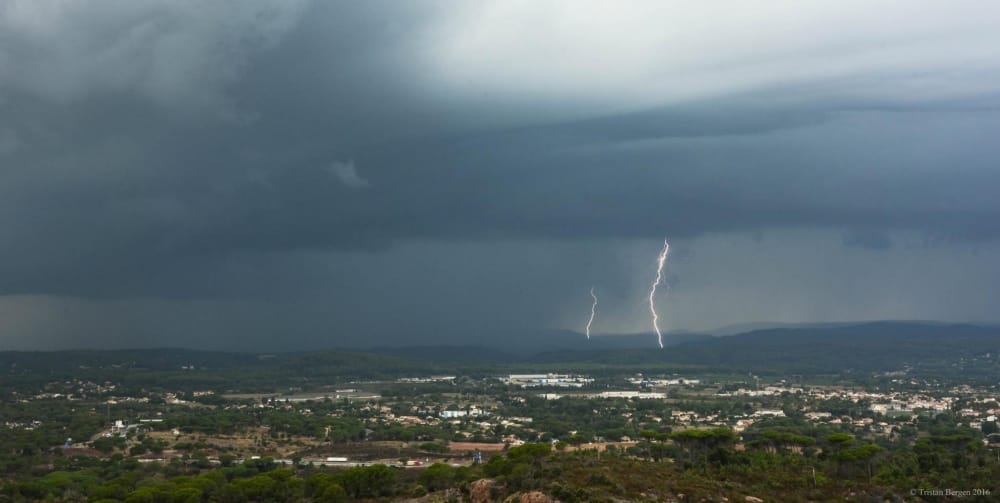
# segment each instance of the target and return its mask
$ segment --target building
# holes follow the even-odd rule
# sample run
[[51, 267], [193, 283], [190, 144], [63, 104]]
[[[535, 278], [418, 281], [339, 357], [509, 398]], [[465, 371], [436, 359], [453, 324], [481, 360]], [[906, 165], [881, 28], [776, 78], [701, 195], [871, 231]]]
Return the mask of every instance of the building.
[[514, 386], [519, 386], [523, 388], [530, 387], [540, 387], [545, 386], [571, 388], [572, 387], [579, 388], [584, 386], [593, 382], [593, 379], [585, 376], [577, 376], [561, 374], [553, 374], [511, 374], [501, 380], [505, 383]]

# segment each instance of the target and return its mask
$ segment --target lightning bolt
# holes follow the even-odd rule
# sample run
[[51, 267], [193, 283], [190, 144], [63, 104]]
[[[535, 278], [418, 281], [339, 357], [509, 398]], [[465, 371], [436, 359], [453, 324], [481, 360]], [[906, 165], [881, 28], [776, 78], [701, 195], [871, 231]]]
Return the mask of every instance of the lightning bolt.
[[591, 326], [595, 318], [596, 314], [596, 309], [598, 302], [598, 300], [594, 292], [594, 287], [592, 286], [590, 290], [590, 295], [593, 300], [591, 312], [590, 317], [586, 325], [586, 335], [589, 341], [590, 337], [590, 332]]
[[663, 345], [662, 333], [658, 325], [658, 315], [656, 311], [654, 302], [656, 290], [662, 279], [662, 271], [666, 262], [669, 250], [669, 245], [665, 239], [662, 250], [659, 255], [657, 261], [657, 265], [656, 276], [650, 288], [649, 295], [649, 305], [652, 316], [652, 321], [653, 327], [657, 335], [659, 347], [662, 349]]

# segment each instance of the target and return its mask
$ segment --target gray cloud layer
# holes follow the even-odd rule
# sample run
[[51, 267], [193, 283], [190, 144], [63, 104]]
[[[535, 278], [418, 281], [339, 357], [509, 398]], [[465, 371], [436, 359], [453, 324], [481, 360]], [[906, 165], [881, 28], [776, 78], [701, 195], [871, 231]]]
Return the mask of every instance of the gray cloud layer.
[[[473, 330], [480, 318], [502, 310], [517, 318], [493, 319], [491, 331], [567, 325], [574, 299], [557, 292], [596, 280], [611, 284], [646, 270], [615, 253], [665, 236], [698, 245], [721, 235], [800, 233], [763, 243], [822, 242], [846, 258], [854, 247], [878, 253], [825, 271], [837, 276], [922, 253], [896, 244], [900, 235], [942, 248], [941, 261], [963, 261], [971, 249], [995, 257], [1000, 218], [997, 133], [1000, 129], [996, 21], [982, 4], [863, 3], [791, 8], [767, 5], [749, 12], [719, 12], [652, 1], [624, 12], [602, 3], [284, 2], [93, 2], [86, 4], [12, 1], [0, 4], [0, 284], [9, 312], [51, 312], [52, 305], [78, 302], [94, 313], [130, 302], [153, 302], [158, 307], [117, 324], [118, 337], [99, 344], [141, 343], [139, 333], [174, 315], [187, 317], [184, 332], [254, 331], [249, 312], [297, 312], [284, 325], [315, 347], [311, 332], [458, 334]], [[881, 316], [852, 301], [781, 314], [780, 299], [748, 309], [732, 305], [675, 320], [675, 328], [779, 318], [810, 320]], [[477, 276], [475, 268], [438, 272], [466, 279], [447, 281], [405, 268], [386, 275], [388, 264], [412, 263], [412, 246], [435, 250], [424, 265], [510, 258], [496, 275]], [[674, 278], [704, 300], [740, 290], [690, 273]], [[563, 245], [580, 248], [580, 256], [539, 276], [530, 265]], [[198, 324], [190, 303], [251, 302], [255, 308], [224, 308], [212, 323]], [[8, 324], [3, 333], [68, 334], [57, 321]], [[948, 304], [937, 318], [989, 317], [989, 309]], [[421, 300], [384, 293], [394, 281], [427, 285]], [[983, 298], [999, 301], [996, 290], [980, 285], [955, 297], [971, 306]], [[908, 308], [885, 308], [884, 316], [913, 313], [933, 301], [913, 298]], [[484, 290], [476, 305], [455, 305], [476, 287]], [[808, 287], [775, 279], [793, 299]], [[500, 276], [519, 283], [527, 293], [502, 287]], [[619, 298], [631, 298], [637, 286], [620, 284]], [[642, 328], [623, 318], [608, 330]], [[410, 313], [387, 326], [385, 311]], [[509, 295], [520, 295], [524, 305], [501, 307]], [[739, 259], [735, 250], [718, 265]]]

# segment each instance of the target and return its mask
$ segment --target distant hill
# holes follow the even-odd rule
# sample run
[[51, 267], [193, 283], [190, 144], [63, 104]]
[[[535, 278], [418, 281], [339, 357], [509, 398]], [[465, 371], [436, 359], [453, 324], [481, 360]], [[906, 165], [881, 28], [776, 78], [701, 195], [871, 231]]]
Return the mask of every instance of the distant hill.
[[[443, 345], [370, 348], [368, 351], [389, 355], [438, 362], [508, 362], [520, 360], [544, 353], [570, 351], [603, 351], [629, 349], [647, 349], [657, 346], [655, 334], [592, 335], [589, 340], [584, 334], [567, 330], [544, 330], [544, 331], [510, 334], [493, 342], [487, 342], [480, 345]], [[686, 332], [664, 333], [664, 345], [668, 347], [687, 342], [712, 339], [710, 335]]]
[[0, 369], [21, 368], [83, 369], [112, 367], [127, 369], [176, 370], [183, 366], [198, 368], [229, 368], [253, 364], [258, 361], [258, 356], [254, 354], [172, 348], [160, 348], [156, 349], [72, 350], [46, 351], [0, 351]]
[[[720, 371], [769, 373], [776, 374], [802, 373], [878, 372], [913, 367], [940, 373], [975, 372], [983, 376], [1000, 375], [1000, 327], [989, 325], [955, 324], [928, 322], [879, 321], [871, 322], [816, 324], [754, 330], [722, 337], [688, 333], [672, 333], [665, 337], [665, 349], [657, 348], [655, 334], [645, 334], [593, 336], [589, 341], [584, 335], [569, 331], [551, 331], [507, 338], [495, 347], [442, 346], [382, 349], [376, 351], [388, 355], [448, 365], [475, 364], [521, 364], [566, 368], [633, 367], [652, 370], [659, 368], [700, 368]], [[977, 358], [974, 366], [968, 361], [991, 352], [992, 360]]]
[[[566, 350], [599, 350], [652, 348], [657, 345], [656, 333], [623, 334], [593, 334], [589, 340], [583, 333], [566, 330], [551, 330], [532, 334], [528, 337], [513, 335], [504, 339], [505, 347], [517, 347], [520, 353], [537, 353], [545, 351]], [[689, 332], [671, 332], [663, 335], [665, 347], [693, 341], [712, 339], [711, 335]]]
[[[705, 333], [717, 336], [728, 336], [769, 329], [822, 329], [855, 326], [865, 325], [873, 323], [911, 325], [943, 326], [956, 324], [931, 320], [870, 320], [865, 321], [819, 322], [755, 322], [734, 324], [703, 331]], [[964, 324], [986, 327], [992, 326], [991, 324], [973, 323]]]
[[497, 363], [515, 361], [521, 358], [520, 356], [507, 352], [502, 349], [482, 346], [465, 346], [435, 345], [428, 346], [386, 347], [372, 348], [371, 352], [394, 357], [438, 363], [450, 364]]
[[1000, 327], [979, 325], [912, 322], [870, 322], [866, 323], [796, 328], [777, 328], [757, 330], [725, 337], [701, 338], [661, 350], [628, 350], [576, 353], [547, 353], [534, 357], [538, 362], [555, 362], [582, 361], [607, 364], [639, 364], [662, 363], [690, 364], [736, 369], [782, 369], [787, 371], [824, 372], [852, 369], [863, 371], [896, 369], [906, 365], [932, 366], [936, 363], [949, 362], [990, 353], [995, 357], [1000, 351]]
[[755, 331], [773, 329], [832, 328], [846, 326], [854, 326], [866, 323], [867, 322], [832, 322], [810, 323], [778, 322], [757, 322], [733, 324], [705, 331], [705, 332], [715, 336], [730, 336]]
[[739, 373], [750, 372], [780, 374], [867, 372], [919, 368], [924, 375], [973, 373], [995, 383], [1000, 373], [1000, 326], [986, 325], [886, 321], [760, 329], [723, 337], [691, 333], [667, 333], [664, 350], [657, 348], [655, 334], [597, 335], [588, 340], [584, 335], [569, 331], [546, 331], [512, 335], [485, 346], [443, 345], [369, 349], [365, 351], [340, 349], [281, 353], [232, 353], [175, 349], [115, 350], [80, 350], [45, 352], [0, 351], [0, 385], [4, 378], [29, 374], [41, 379], [72, 377], [98, 379], [109, 373], [143, 371], [155, 382], [155, 373], [185, 369], [222, 376], [225, 369], [244, 368], [243, 382], [266, 382], [267, 376], [278, 375], [320, 380], [338, 376], [375, 377], [403, 374], [450, 373], [461, 371], [493, 372], [511, 368], [610, 369], [699, 369]]

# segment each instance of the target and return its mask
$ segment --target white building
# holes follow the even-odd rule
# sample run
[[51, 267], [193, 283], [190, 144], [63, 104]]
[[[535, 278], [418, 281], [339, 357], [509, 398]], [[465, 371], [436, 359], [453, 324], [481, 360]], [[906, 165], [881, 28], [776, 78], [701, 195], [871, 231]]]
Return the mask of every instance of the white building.
[[440, 417], [447, 419], [459, 418], [464, 417], [475, 417], [482, 416], [486, 414], [486, 412], [480, 409], [474, 407], [468, 410], [445, 410], [440, 412]]
[[630, 391], [606, 391], [590, 396], [598, 398], [624, 398], [631, 399], [635, 398], [642, 399], [663, 399], [667, 397], [665, 393]]
[[502, 379], [506, 384], [523, 387], [533, 387], [548, 386], [569, 388], [572, 387], [579, 388], [584, 386], [593, 382], [593, 379], [585, 376], [577, 376], [561, 374], [510, 374], [506, 378]]

